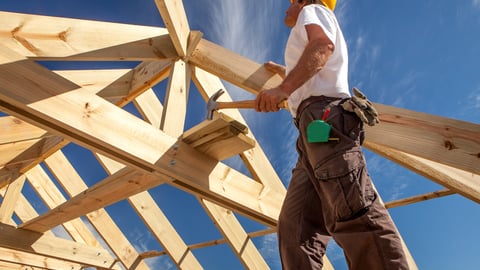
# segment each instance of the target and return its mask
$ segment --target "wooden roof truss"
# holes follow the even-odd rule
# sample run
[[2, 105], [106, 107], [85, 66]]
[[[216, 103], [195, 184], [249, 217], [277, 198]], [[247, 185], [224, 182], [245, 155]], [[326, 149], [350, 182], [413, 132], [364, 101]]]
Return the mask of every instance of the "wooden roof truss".
[[[274, 233], [278, 214], [286, 190], [258, 143], [249, 149], [238, 153], [251, 176], [235, 170], [210, 154], [183, 141], [188, 96], [191, 80], [206, 101], [217, 89], [224, 89], [221, 79], [252, 93], [277, 85], [281, 78], [268, 72], [259, 64], [204, 39], [201, 32], [191, 30], [181, 1], [155, 0], [166, 28], [24, 14], [0, 12], [0, 110], [7, 115], [0, 117], [0, 196], [0, 268], [19, 269], [27, 265], [34, 269], [82, 269], [86, 267], [101, 269], [150, 269], [145, 260], [152, 257], [166, 255], [180, 269], [203, 269], [192, 250], [227, 242], [246, 269], [268, 269], [268, 265], [252, 241], [253, 237]], [[444, 186], [447, 190], [386, 204], [394, 206], [456, 193], [480, 203], [480, 126], [475, 124], [377, 104], [381, 116], [382, 125], [368, 129], [365, 147]], [[193, 245], [185, 242], [150, 193], [149, 189], [167, 184], [193, 194], [224, 237]], [[104, 208], [120, 201], [127, 201], [164, 250], [140, 253]], [[62, 150], [70, 141], [90, 150], [109, 175], [90, 186], [80, 175]], [[133, 69], [76, 70], [50, 70], [37, 61], [140, 61]], [[247, 233], [233, 213], [238, 213], [265, 226], [265, 230]], [[34, 201], [21, 191], [27, 182], [48, 209], [42, 213], [37, 212]], [[167, 80], [164, 102], [160, 101], [152, 88]], [[121, 107], [132, 102], [144, 118], [135, 117]], [[72, 239], [59, 238], [51, 231], [61, 225]], [[228, 116], [249, 128], [237, 110], [228, 110]], [[251, 133], [237, 140], [256, 142]], [[414, 260], [410, 255], [412, 269], [416, 268]], [[231, 100], [227, 93], [220, 100]], [[327, 270], [333, 268], [327, 258]]]

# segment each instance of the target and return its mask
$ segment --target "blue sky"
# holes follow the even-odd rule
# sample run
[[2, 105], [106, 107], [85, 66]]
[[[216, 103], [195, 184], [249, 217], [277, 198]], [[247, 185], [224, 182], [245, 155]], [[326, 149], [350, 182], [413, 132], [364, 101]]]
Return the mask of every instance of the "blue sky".
[[[357, 86], [375, 102], [480, 124], [480, 79], [478, 65], [480, 61], [480, 0], [437, 1], [347, 0], [339, 2], [335, 12], [343, 29], [350, 53], [350, 86]], [[390, 212], [420, 269], [478, 269], [480, 208], [478, 204], [457, 195], [392, 209]], [[203, 31], [205, 38], [261, 63], [270, 60], [283, 64], [283, 52], [289, 29], [283, 26], [283, 17], [288, 4], [286, 0], [185, 0], [184, 3], [191, 29]], [[164, 26], [153, 0], [126, 1], [122, 0], [83, 1], [35, 0], [2, 0], [0, 10], [158, 26]], [[287, 185], [296, 156], [294, 145], [296, 135], [288, 112], [265, 114], [244, 110], [243, 114], [283, 182]], [[185, 241], [190, 244], [222, 238], [193, 196], [167, 186], [162, 186], [150, 191]], [[369, 171], [384, 202], [443, 189], [444, 188], [379, 156], [366, 151]], [[107, 208], [124, 232], [135, 241], [138, 250], [163, 249], [156, 245], [140, 220], [129, 218], [135, 215], [127, 203], [123, 202]], [[243, 269], [233, 253], [220, 246], [193, 251], [205, 269]], [[93, 184], [105, 176], [96, 162], [91, 161], [89, 152], [71, 143], [65, 150], [83, 177]], [[272, 269], [280, 269], [275, 235], [254, 239], [256, 244]], [[191, 105], [187, 117], [187, 128], [204, 120], [205, 108], [195, 91], [191, 91]], [[340, 249], [334, 244], [329, 247], [328, 255], [336, 269], [347, 269]], [[174, 269], [170, 260], [165, 256], [149, 261], [159, 269]], [[251, 95], [226, 83], [227, 89], [235, 99], [253, 98]], [[262, 229], [260, 225], [239, 216], [247, 231]], [[237, 159], [231, 159], [228, 163], [242, 170]], [[203, 224], [192, 231], [192, 224]], [[26, 185], [25, 192], [31, 193]]]

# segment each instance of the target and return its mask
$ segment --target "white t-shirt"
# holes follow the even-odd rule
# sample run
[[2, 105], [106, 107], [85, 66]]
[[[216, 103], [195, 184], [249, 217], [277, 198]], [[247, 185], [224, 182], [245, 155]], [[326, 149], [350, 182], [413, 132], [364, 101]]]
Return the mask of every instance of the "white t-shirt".
[[337, 20], [332, 11], [322, 5], [316, 4], [312, 4], [304, 7], [299, 14], [296, 25], [292, 29], [286, 45], [285, 57], [286, 69], [287, 74], [295, 67], [308, 41], [305, 25], [314, 24], [321, 26], [325, 33], [333, 43], [335, 47], [333, 53], [321, 71], [316, 74], [288, 97], [289, 109], [295, 118], [297, 109], [301, 102], [311, 96], [318, 96], [322, 95], [332, 97], [338, 97], [342, 98], [350, 96], [348, 82], [348, 55], [346, 42]]

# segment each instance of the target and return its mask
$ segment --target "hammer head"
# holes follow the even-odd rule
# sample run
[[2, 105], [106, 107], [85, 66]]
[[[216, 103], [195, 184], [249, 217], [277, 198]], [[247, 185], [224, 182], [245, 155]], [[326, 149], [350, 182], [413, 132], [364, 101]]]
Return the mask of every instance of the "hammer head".
[[218, 109], [218, 105], [216, 101], [224, 92], [224, 90], [220, 89], [210, 97], [207, 103], [207, 118], [208, 120], [212, 120], [213, 116], [213, 112]]

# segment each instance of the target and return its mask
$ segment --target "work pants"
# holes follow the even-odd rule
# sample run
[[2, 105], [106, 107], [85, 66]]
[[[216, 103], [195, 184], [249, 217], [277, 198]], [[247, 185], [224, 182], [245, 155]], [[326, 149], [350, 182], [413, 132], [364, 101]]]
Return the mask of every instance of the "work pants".
[[[407, 262], [397, 230], [389, 214], [380, 201], [367, 172], [361, 145], [363, 138], [363, 124], [355, 114], [345, 111], [334, 101], [325, 98], [304, 106], [300, 106], [301, 110], [297, 116], [296, 125], [299, 130], [299, 137], [297, 141], [298, 161], [293, 173], [279, 218], [278, 227], [279, 246], [283, 270], [322, 269], [324, 256], [328, 242], [332, 236], [344, 252], [349, 269], [365, 270], [408, 269]], [[332, 109], [325, 122], [332, 125], [331, 137], [340, 139], [322, 143], [308, 143], [306, 136], [307, 125], [314, 120], [321, 119], [327, 106]]]

